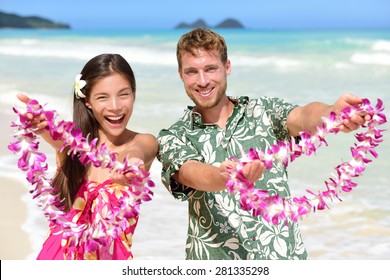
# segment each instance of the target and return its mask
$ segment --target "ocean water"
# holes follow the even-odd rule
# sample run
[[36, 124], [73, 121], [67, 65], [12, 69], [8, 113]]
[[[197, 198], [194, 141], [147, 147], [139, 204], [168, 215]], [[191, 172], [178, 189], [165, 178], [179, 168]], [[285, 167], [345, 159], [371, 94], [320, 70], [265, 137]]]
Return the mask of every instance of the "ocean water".
[[[61, 118], [70, 120], [71, 96], [74, 78], [88, 59], [100, 53], [114, 52], [123, 55], [132, 65], [137, 81], [137, 99], [133, 116], [129, 124], [130, 129], [157, 134], [160, 129], [168, 126], [178, 118], [186, 106], [191, 104], [185, 93], [177, 72], [175, 46], [184, 30], [113, 30], [109, 31], [55, 30], [0, 30], [0, 93], [2, 125], [5, 125], [1, 143], [10, 143], [13, 131], [8, 125], [15, 117], [12, 111], [12, 106], [20, 106], [15, 97], [16, 92], [23, 92], [58, 111]], [[384, 101], [388, 118], [390, 110], [390, 30], [220, 30], [227, 42], [233, 71], [228, 79], [228, 95], [277, 96], [298, 104], [305, 104], [312, 101], [333, 102], [342, 94], [348, 92], [368, 98], [375, 104], [378, 97]], [[380, 157], [369, 164], [365, 173], [356, 180], [358, 187], [351, 192], [341, 194], [342, 202], [333, 202], [329, 209], [304, 217], [300, 223], [304, 241], [311, 259], [390, 259], [390, 176], [389, 171], [390, 141], [389, 132], [385, 130], [383, 143], [377, 148]], [[142, 205], [140, 221], [135, 233], [133, 250], [136, 259], [183, 259], [187, 224], [187, 204], [173, 199], [160, 182], [160, 164], [156, 160], [151, 171], [151, 175], [156, 184], [153, 200]], [[337, 164], [350, 158], [349, 148], [354, 142], [354, 134], [329, 135], [329, 146], [319, 149], [316, 155], [296, 160], [289, 168], [290, 187], [295, 196], [303, 195], [306, 189], [321, 190]], [[30, 195], [26, 194], [22, 199], [28, 208], [28, 217], [21, 226], [29, 235], [34, 251], [27, 257], [34, 260], [47, 232], [47, 222]], [[16, 165], [16, 158], [4, 145], [0, 149], [0, 176], [18, 180], [18, 185], [0, 187], [30, 188]], [[50, 167], [54, 167], [54, 156], [50, 148], [42, 143], [42, 149], [48, 153]]]

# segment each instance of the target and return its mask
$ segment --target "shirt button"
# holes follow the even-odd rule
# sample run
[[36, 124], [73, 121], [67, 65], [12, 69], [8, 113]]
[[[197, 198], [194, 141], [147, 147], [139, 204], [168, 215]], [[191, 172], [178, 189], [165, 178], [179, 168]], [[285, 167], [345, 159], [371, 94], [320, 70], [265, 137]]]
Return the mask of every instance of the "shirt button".
[[256, 237], [254, 236], [250, 239], [252, 239], [252, 241], [256, 241]]

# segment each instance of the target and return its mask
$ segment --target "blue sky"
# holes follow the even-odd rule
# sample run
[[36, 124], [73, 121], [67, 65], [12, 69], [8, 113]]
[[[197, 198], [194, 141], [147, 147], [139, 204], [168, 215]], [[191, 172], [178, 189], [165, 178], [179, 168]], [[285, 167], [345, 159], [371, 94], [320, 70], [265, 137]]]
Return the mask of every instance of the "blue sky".
[[0, 10], [23, 15], [36, 15], [48, 18], [54, 21], [68, 23], [73, 29], [96, 28], [122, 28], [126, 29], [133, 28], [172, 28], [180, 22], [186, 22], [190, 23], [200, 18], [204, 19], [209, 24], [214, 25], [229, 17], [236, 18], [248, 28], [373, 28], [381, 27], [390, 28], [390, 0], [260, 0], [240, 0], [232, 1], [206, 0], [184, 1], [152, 0], [111, 0], [107, 1], [89, 0], [0, 0]]

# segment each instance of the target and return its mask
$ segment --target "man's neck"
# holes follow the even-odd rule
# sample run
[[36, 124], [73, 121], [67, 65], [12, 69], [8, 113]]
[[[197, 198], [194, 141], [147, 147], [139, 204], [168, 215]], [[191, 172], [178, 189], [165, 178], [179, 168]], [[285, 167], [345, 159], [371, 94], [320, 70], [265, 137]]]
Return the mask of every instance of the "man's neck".
[[195, 107], [195, 111], [199, 112], [202, 116], [202, 119], [203, 123], [208, 124], [213, 124], [217, 125], [224, 130], [226, 129], [226, 124], [228, 119], [231, 115], [234, 107], [234, 104], [226, 97], [225, 99], [221, 100], [221, 102], [216, 106], [212, 108], [199, 110], [199, 109]]

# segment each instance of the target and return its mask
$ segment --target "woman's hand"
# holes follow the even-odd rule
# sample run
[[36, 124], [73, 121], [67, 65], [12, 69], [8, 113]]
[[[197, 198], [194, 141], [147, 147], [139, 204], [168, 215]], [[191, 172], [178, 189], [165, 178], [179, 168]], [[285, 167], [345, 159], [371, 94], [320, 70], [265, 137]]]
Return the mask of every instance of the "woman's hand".
[[[138, 176], [139, 175], [135, 173], [130, 171], [125, 173], [115, 173], [111, 174], [110, 178], [113, 182], [121, 185], [125, 185], [130, 184], [132, 180]], [[133, 164], [137, 163], [137, 164], [141, 163], [138, 167], [140, 170], [145, 171], [145, 167], [141, 160], [137, 158], [131, 158], [127, 161], [131, 164]]]
[[[31, 113], [27, 113], [27, 118], [32, 122], [33, 126], [33, 132], [38, 135], [42, 134], [45, 128], [48, 124], [47, 119], [46, 121], [46, 116], [43, 114], [34, 117]], [[17, 93], [17, 98], [22, 102], [26, 104], [30, 101], [33, 100], [27, 96], [23, 94], [19, 93], [18, 95]]]

